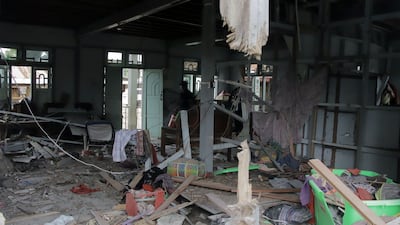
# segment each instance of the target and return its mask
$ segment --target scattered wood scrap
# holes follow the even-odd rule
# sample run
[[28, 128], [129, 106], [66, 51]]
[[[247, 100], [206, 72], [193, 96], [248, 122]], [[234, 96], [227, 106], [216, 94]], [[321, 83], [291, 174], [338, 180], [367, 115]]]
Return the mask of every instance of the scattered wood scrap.
[[157, 209], [154, 213], [160, 212], [161, 211], [167, 208], [181, 193], [185, 190], [187, 186], [189, 186], [192, 181], [197, 177], [193, 175], [191, 175], [166, 199]]
[[100, 172], [100, 175], [112, 186], [118, 191], [121, 191], [125, 189], [125, 186], [120, 183], [112, 178], [106, 173], [104, 172]]
[[383, 225], [386, 223], [379, 217], [358, 198], [339, 178], [331, 172], [329, 168], [328, 168], [318, 159], [312, 159], [307, 163], [313, 168], [326, 180], [350, 203], [360, 214], [362, 216], [371, 224], [378, 225]]
[[49, 212], [45, 213], [37, 214], [26, 216], [22, 216], [13, 218], [9, 220], [7, 220], [5, 224], [11, 224], [31, 221], [36, 220], [40, 218], [46, 217], [48, 216], [52, 216], [60, 213], [58, 212]]
[[[201, 180], [191, 181], [190, 185], [196, 186], [203, 187], [211, 189], [225, 191], [230, 192], [232, 191], [232, 187], [220, 183], [209, 181]], [[181, 183], [185, 181], [185, 179], [180, 177], [172, 177], [172, 180], [176, 182]]]
[[104, 220], [100, 214], [98, 212], [91, 210], [92, 215], [95, 217], [96, 222], [100, 225], [109, 225], [109, 223], [105, 220]]
[[130, 188], [135, 188], [140, 181], [143, 177], [143, 171], [140, 171], [132, 180], [128, 185]]

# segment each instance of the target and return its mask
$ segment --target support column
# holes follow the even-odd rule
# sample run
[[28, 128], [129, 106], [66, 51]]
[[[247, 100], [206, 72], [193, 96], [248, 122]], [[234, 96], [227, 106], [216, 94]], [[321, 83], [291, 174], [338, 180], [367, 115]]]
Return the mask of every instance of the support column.
[[363, 46], [363, 64], [362, 68], [363, 72], [362, 81], [362, 89], [361, 87], [362, 92], [361, 99], [360, 103], [361, 103], [360, 113], [360, 117], [358, 143], [357, 151], [356, 153], [355, 168], [358, 168], [360, 166], [362, 146], [364, 146], [365, 140], [365, 133], [366, 135], [365, 124], [367, 123], [366, 112], [366, 107], [368, 104], [368, 92], [369, 94], [368, 85], [370, 73], [369, 71], [370, 63], [370, 43], [371, 37], [370, 33], [371, 27], [371, 15], [373, 0], [365, 0], [364, 16], [365, 16], [363, 24], [361, 24], [362, 28]]
[[202, 55], [201, 60], [201, 68], [202, 78], [200, 96], [200, 159], [205, 162], [205, 166], [206, 172], [213, 173], [213, 154], [214, 124], [213, 90], [211, 82], [215, 73], [215, 55], [214, 53], [215, 49], [214, 44], [215, 46], [215, 0], [203, 0], [202, 24], [202, 42], [201, 51]]

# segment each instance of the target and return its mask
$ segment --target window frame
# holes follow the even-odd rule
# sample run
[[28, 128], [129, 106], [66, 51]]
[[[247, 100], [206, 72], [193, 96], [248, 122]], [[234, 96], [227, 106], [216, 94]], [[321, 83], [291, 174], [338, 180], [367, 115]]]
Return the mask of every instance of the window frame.
[[[38, 47], [26, 47], [22, 49], [23, 55], [23, 61], [27, 62], [28, 63], [48, 64], [50, 64], [52, 61], [52, 53], [51, 49], [43, 47], [44, 48]], [[35, 59], [31, 60], [28, 59], [27, 55], [28, 51], [37, 51], [42, 52], [46, 51], [48, 55], [48, 57], [47, 61], [36, 61]], [[42, 57], [38, 58], [41, 59], [41, 58]]]
[[8, 59], [1, 57], [4, 55], [0, 53], [0, 59], [2, 62], [2, 64], [4, 60], [11, 61], [13, 61], [14, 62], [19, 60], [21, 55], [21, 48], [20, 48], [16, 46], [10, 45], [6, 45], [0, 44], [0, 49], [3, 48], [11, 49], [15, 49], [16, 51], [16, 55], [15, 59]]
[[[183, 72], [181, 81], [182, 80], [186, 80], [190, 86], [187, 88], [191, 91], [196, 95], [201, 91], [201, 84], [202, 76], [200, 72], [200, 61], [199, 59], [187, 58], [188, 59], [183, 59], [182, 64], [182, 70]], [[185, 67], [185, 63], [187, 62], [195, 62], [197, 63], [197, 67], [196, 70], [186, 70]], [[196, 87], [197, 79], [199, 79], [200, 77], [200, 84], [197, 91]]]
[[[144, 54], [143, 52], [133, 51], [126, 51], [126, 58], [125, 56], [126, 60], [125, 65], [127, 67], [140, 68], [144, 68], [144, 66], [145, 62], [144, 64], [145, 59]], [[142, 58], [141, 63], [142, 64], [130, 64], [129, 60], [129, 56], [134, 54], [137, 55], [141, 55]]]

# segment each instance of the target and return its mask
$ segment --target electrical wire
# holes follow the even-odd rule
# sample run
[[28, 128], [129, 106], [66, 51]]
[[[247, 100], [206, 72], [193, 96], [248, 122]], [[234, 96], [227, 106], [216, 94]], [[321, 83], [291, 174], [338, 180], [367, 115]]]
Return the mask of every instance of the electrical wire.
[[63, 149], [54, 139], [49, 136], [49, 135], [40, 124], [37, 120], [28, 103], [26, 100], [26, 98], [23, 99], [30, 113], [39, 129], [43, 132], [50, 141], [61, 151], [76, 161], [81, 163], [84, 165], [88, 166], [93, 167], [101, 171], [115, 175], [119, 174], [123, 174], [132, 173], [132, 171], [122, 172], [115, 172], [104, 169], [96, 165], [82, 161]]
[[[80, 163], [87, 166], [93, 167], [101, 171], [111, 174], [115, 175], [122, 174], [126, 174], [134, 172], [135, 171], [116, 172], [104, 169], [96, 165], [82, 161], [63, 149], [57, 142], [52, 138], [49, 135], [45, 130], [40, 124], [33, 112], [26, 99], [27, 98], [22, 99], [26, 106], [35, 122], [38, 127], [53, 144], [61, 151], [71, 158]], [[4, 58], [4, 62], [6, 63], [7, 67], [10, 67], [6, 59], [5, 54], [1, 48], [0, 47], [0, 52], [3, 54]], [[64, 126], [64, 128], [61, 132], [59, 136], [60, 137], [62, 132], [65, 130], [66, 126]], [[14, 80], [18, 91], [18, 83]], [[12, 79], [16, 79], [13, 76]]]

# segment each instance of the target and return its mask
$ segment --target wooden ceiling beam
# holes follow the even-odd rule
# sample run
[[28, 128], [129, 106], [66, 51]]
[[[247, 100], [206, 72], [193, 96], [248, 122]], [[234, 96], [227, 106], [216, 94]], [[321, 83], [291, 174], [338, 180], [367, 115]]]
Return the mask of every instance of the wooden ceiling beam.
[[80, 29], [80, 34], [82, 35], [94, 33], [115, 28], [122, 25], [139, 19], [153, 14], [161, 11], [184, 3], [191, 0], [154, 0], [152, 1], [143, 1], [128, 8], [122, 11], [113, 14], [97, 21], [91, 24]]

